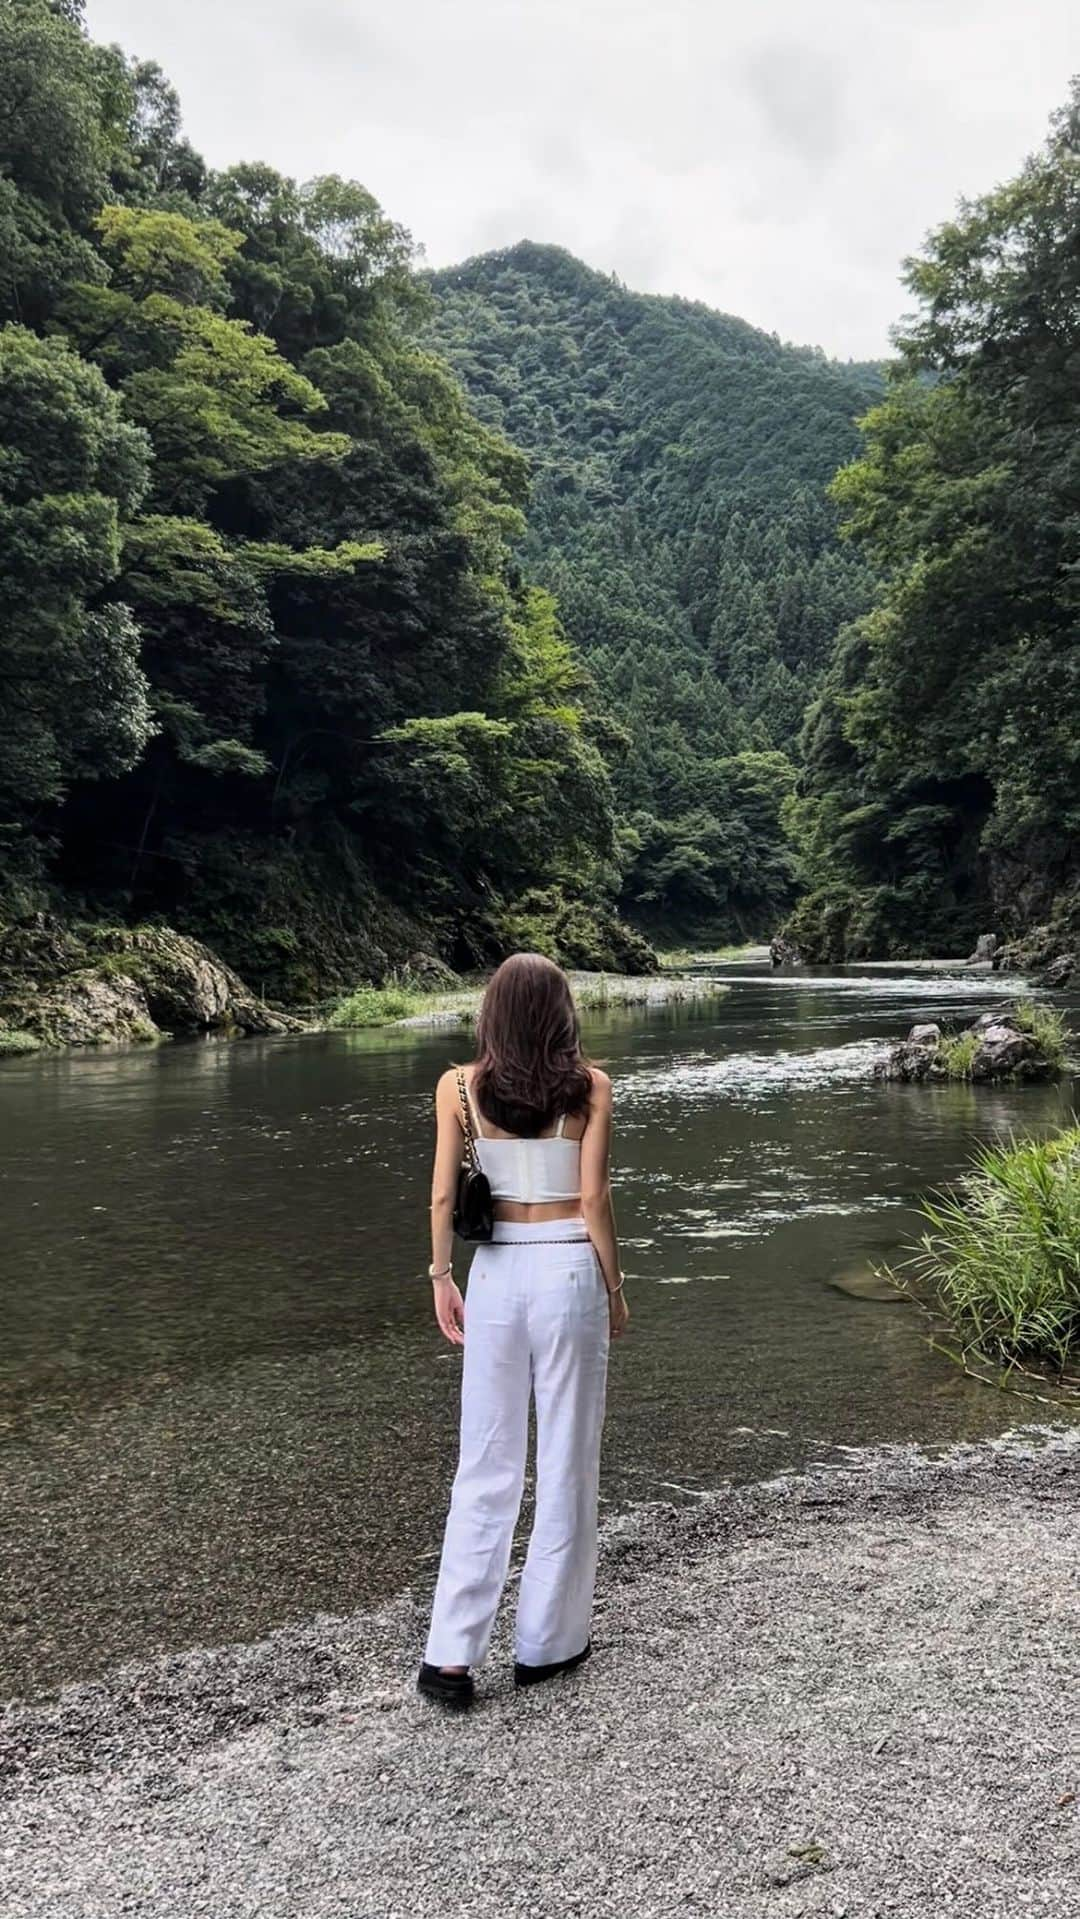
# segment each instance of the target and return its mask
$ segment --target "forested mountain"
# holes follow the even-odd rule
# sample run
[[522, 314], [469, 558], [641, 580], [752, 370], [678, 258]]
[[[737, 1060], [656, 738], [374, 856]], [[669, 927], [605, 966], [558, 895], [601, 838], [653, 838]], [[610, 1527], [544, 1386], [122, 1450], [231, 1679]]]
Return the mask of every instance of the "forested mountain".
[[461, 963], [494, 956], [526, 932], [555, 942], [563, 959], [646, 963], [647, 953], [614, 923], [613, 800], [579, 670], [548, 595], [524, 580], [517, 555], [527, 491], [524, 456], [470, 413], [457, 382], [414, 337], [426, 296], [411, 269], [411, 242], [359, 185], [329, 177], [299, 186], [258, 164], [212, 174], [182, 136], [178, 101], [159, 70], [89, 41], [75, 0], [0, 0], [0, 569], [5, 619], [0, 647], [0, 903], [8, 921], [46, 906], [95, 918], [166, 918], [209, 939], [268, 991], [303, 997], [431, 946]]
[[906, 270], [919, 311], [897, 339], [900, 355], [885, 398], [866, 420], [864, 456], [838, 476], [832, 492], [852, 538], [878, 569], [883, 584], [874, 608], [845, 632], [820, 698], [807, 717], [803, 785], [793, 816], [812, 890], [795, 915], [794, 933], [811, 957], [963, 950], [986, 926], [1015, 937], [1041, 926], [1023, 956], [1032, 962], [1080, 954], [1080, 82], [1053, 122], [1047, 142], [1016, 179], [961, 207]]
[[437, 302], [427, 336], [463, 379], [478, 415], [530, 454], [533, 490], [523, 551], [529, 571], [554, 591], [568, 632], [595, 677], [599, 698], [629, 736], [610, 748], [622, 825], [623, 902], [633, 914], [678, 930], [762, 933], [792, 899], [795, 867], [779, 813], [794, 779], [792, 760], [803, 719], [842, 626], [870, 604], [873, 577], [866, 557], [839, 543], [826, 484], [859, 445], [855, 421], [882, 392], [877, 367], [829, 362], [818, 350], [792, 348], [738, 320], [682, 300], [636, 294], [556, 248], [524, 244], [431, 276]]

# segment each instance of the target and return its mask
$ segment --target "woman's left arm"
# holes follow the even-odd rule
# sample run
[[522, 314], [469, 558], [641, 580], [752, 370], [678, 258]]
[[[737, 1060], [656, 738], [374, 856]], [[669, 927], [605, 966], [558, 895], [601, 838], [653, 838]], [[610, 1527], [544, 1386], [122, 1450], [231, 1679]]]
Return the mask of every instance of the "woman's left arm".
[[458, 1115], [459, 1103], [455, 1071], [449, 1068], [439, 1079], [436, 1089], [436, 1140], [433, 1169], [431, 1203], [432, 1284], [436, 1317], [444, 1336], [453, 1344], [463, 1344], [463, 1300], [452, 1274], [453, 1232], [453, 1212], [459, 1172], [464, 1154], [464, 1136]]

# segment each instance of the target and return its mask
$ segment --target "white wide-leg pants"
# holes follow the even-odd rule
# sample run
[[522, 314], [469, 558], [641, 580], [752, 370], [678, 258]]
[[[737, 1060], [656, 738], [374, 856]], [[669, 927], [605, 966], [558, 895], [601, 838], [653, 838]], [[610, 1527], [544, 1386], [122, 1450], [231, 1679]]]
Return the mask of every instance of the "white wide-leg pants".
[[539, 1666], [580, 1653], [588, 1640], [597, 1558], [598, 1479], [609, 1339], [609, 1301], [599, 1263], [579, 1218], [525, 1224], [497, 1221], [494, 1238], [475, 1252], [466, 1287], [460, 1447], [425, 1658], [434, 1665], [475, 1665], [487, 1651], [507, 1571], [525, 1474], [530, 1390], [535, 1398], [537, 1428], [535, 1514], [516, 1609], [515, 1655], [520, 1662]]

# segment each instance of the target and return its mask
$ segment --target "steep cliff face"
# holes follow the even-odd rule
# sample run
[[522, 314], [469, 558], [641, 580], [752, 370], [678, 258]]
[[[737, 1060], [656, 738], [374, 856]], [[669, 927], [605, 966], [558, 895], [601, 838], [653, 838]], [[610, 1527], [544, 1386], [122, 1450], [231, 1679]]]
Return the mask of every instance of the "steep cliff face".
[[[1040, 850], [1033, 847], [1033, 864], [1025, 869], [1011, 863], [992, 874], [999, 922], [1007, 937], [994, 955], [995, 968], [1034, 975], [1048, 985], [1061, 987], [1080, 976], [1080, 875], [1065, 878], [1056, 889], [1047, 872], [1036, 865]], [[1056, 848], [1051, 870], [1060, 867]]]

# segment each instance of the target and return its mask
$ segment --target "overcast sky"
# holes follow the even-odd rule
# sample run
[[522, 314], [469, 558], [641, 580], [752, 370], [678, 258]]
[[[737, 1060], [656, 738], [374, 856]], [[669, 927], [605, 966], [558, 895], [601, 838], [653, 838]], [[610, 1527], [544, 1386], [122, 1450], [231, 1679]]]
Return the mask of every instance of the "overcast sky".
[[360, 179], [440, 266], [523, 238], [558, 243], [636, 288], [699, 298], [798, 343], [818, 343], [837, 356], [873, 356], [887, 350], [887, 328], [905, 308], [898, 263], [956, 204], [1010, 176], [1041, 139], [1080, 62], [1080, 12], [1069, 0], [847, 0], [381, 0], [88, 0], [91, 33], [161, 64], [181, 93], [188, 135], [214, 166], [258, 157], [299, 178], [331, 170]]

